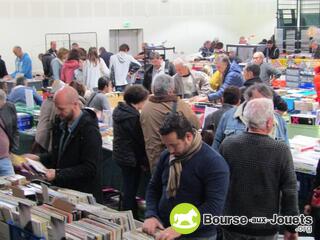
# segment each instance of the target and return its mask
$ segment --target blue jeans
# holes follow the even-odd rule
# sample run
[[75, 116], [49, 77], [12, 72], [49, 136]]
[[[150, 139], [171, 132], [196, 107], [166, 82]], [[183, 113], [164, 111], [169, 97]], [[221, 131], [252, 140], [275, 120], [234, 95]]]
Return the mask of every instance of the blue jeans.
[[8, 176], [13, 175], [15, 174], [11, 160], [8, 158], [3, 158], [1, 159], [0, 160], [0, 177], [4, 176]]

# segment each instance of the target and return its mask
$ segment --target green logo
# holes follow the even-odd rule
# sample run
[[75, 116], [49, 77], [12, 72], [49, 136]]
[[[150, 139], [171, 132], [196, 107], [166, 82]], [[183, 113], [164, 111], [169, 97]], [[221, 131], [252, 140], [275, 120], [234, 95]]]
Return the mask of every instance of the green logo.
[[201, 217], [200, 213], [197, 208], [193, 205], [188, 203], [182, 203], [173, 208], [170, 214], [170, 223], [174, 230], [179, 233], [182, 234], [188, 234], [192, 233], [197, 230], [201, 222]]

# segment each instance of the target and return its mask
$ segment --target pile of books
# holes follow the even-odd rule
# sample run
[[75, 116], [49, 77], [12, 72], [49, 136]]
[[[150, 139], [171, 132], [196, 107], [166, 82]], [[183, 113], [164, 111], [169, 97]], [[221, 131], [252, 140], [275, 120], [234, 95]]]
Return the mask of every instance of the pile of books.
[[137, 230], [124, 233], [123, 238], [123, 240], [152, 240], [156, 239], [154, 237], [142, 232], [142, 230], [141, 229], [137, 229]]

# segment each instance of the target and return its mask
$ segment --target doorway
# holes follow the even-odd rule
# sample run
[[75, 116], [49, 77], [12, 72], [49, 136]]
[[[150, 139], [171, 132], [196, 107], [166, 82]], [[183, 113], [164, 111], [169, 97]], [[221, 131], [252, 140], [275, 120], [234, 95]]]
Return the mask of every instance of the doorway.
[[141, 46], [143, 42], [143, 29], [111, 29], [110, 31], [109, 29], [110, 43], [110, 51], [114, 53], [117, 53], [120, 45], [124, 43], [128, 44], [130, 48], [129, 54], [133, 56], [137, 55], [141, 50]]

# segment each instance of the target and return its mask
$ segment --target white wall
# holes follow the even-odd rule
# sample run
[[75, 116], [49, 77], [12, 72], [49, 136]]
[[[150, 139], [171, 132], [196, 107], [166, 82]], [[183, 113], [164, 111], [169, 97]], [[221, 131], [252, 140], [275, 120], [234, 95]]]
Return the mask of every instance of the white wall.
[[6, 62], [9, 72], [13, 71], [14, 56], [11, 49], [15, 45], [19, 45], [32, 56], [34, 72], [42, 68], [37, 56], [39, 52], [44, 52], [45, 46], [44, 33], [63, 32], [98, 32], [98, 46], [109, 47], [108, 36], [109, 29], [123, 28], [123, 22], [130, 21], [130, 28], [144, 28], [144, 40], [148, 42], [159, 43], [167, 39], [167, 46], [176, 46], [177, 51], [187, 54], [196, 52], [206, 39], [211, 40], [216, 37], [225, 43], [236, 43], [241, 35], [248, 36], [255, 33], [256, 38], [252, 39], [251, 43], [257, 43], [263, 38], [268, 38], [273, 34], [276, 23], [276, 0], [270, 0], [138, 0], [0, 0], [0, 7], [1, 11], [0, 18], [0, 53]]

